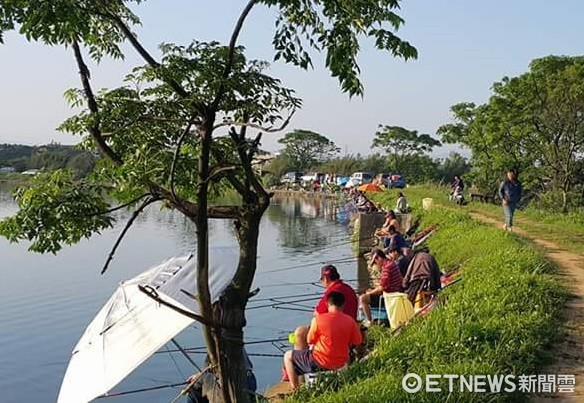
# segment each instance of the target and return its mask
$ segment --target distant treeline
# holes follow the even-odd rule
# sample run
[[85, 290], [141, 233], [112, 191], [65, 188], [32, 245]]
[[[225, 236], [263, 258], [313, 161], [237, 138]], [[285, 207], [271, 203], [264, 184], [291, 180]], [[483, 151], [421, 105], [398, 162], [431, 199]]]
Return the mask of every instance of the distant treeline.
[[88, 151], [78, 150], [75, 146], [52, 143], [51, 144], [39, 146], [33, 146], [17, 144], [0, 144], [0, 168], [8, 169], [13, 168], [15, 172], [22, 172], [33, 169], [46, 170], [54, 170], [63, 168], [67, 168], [74, 172], [77, 177], [82, 177], [92, 170], [97, 156]]

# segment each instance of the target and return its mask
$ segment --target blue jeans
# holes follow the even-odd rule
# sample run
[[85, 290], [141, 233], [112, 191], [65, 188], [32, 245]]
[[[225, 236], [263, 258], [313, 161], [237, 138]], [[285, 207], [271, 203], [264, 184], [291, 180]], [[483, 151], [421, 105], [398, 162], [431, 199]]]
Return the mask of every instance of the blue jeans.
[[503, 208], [505, 223], [507, 227], [512, 227], [513, 225], [513, 220], [514, 212], [516, 208], [516, 204], [506, 204], [508, 205], [503, 205]]

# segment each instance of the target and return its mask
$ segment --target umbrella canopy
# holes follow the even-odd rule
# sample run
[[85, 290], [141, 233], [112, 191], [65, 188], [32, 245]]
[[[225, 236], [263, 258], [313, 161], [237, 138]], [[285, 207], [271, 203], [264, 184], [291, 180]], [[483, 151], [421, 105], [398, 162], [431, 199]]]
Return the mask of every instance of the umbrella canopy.
[[[198, 302], [179, 290], [183, 289], [192, 293], [196, 292], [196, 258], [192, 255], [175, 257], [121, 284], [89, 325], [74, 349], [59, 392], [58, 403], [87, 402], [109, 391], [162, 346], [194, 321], [170, 308], [160, 304], [139, 290], [137, 286], [149, 286], [155, 289], [162, 298], [192, 313], [200, 314]], [[236, 270], [239, 257], [236, 248], [210, 248], [209, 253], [209, 285], [212, 302], [216, 301], [232, 280]]]
[[363, 184], [358, 187], [358, 190], [368, 192], [381, 192], [385, 191], [378, 185], [371, 183], [365, 183], [367, 184]]

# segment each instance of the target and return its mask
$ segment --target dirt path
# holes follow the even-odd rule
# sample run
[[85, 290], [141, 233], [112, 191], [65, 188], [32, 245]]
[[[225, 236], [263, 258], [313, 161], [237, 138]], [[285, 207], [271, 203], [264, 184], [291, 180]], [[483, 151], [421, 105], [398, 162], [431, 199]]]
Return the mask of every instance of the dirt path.
[[[557, 393], [534, 397], [531, 401], [538, 402], [556, 401], [571, 402], [584, 402], [584, 255], [568, 252], [553, 242], [541, 239], [536, 236], [521, 229], [514, 227], [514, 232], [521, 236], [526, 238], [542, 248], [546, 257], [558, 266], [560, 279], [569, 289], [574, 296], [566, 303], [566, 314], [564, 326], [559, 340], [553, 349], [554, 362], [544, 370], [545, 374], [558, 374], [575, 375], [576, 379], [575, 393]], [[473, 218], [495, 225], [502, 229], [502, 222], [491, 217], [478, 213], [470, 213]]]

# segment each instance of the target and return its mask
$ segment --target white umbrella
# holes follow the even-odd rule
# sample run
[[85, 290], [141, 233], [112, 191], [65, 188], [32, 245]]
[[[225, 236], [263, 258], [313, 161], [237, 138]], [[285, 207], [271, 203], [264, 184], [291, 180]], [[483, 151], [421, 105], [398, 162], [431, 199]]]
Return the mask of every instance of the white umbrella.
[[[59, 392], [58, 403], [72, 403], [88, 402], [110, 390], [173, 337], [195, 321], [157, 302], [139, 290], [138, 286], [151, 286], [165, 300], [195, 314], [200, 314], [198, 302], [179, 290], [183, 289], [194, 293], [196, 289], [196, 257], [190, 256], [175, 257], [121, 284], [89, 325], [74, 349]], [[238, 256], [237, 250], [233, 248], [211, 248], [209, 252], [209, 285], [212, 302], [217, 301], [232, 279], [237, 268]]]

